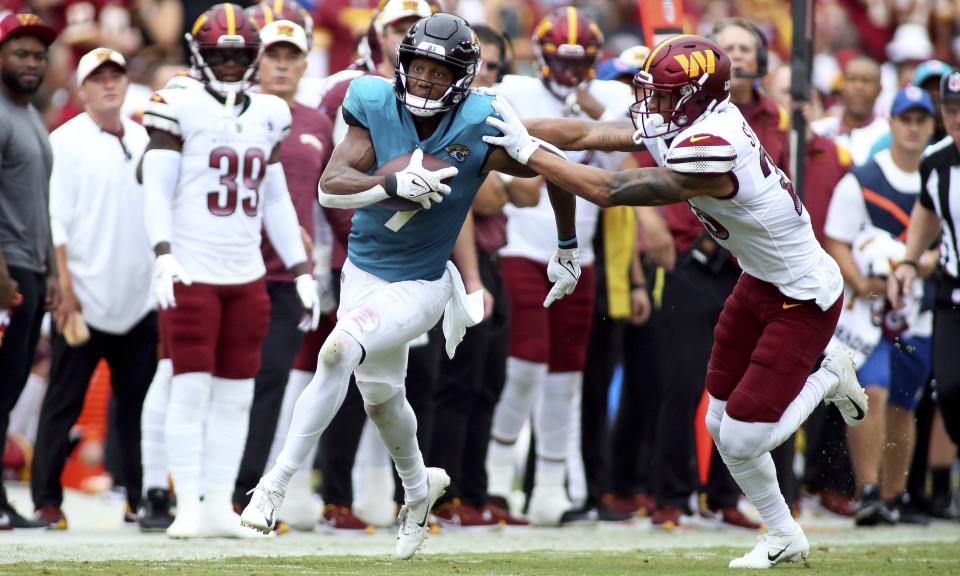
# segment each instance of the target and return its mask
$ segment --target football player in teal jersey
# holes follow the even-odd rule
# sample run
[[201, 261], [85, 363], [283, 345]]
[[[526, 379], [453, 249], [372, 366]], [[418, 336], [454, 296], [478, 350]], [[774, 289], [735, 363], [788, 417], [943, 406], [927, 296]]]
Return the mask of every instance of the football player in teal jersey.
[[[499, 147], [487, 145], [481, 137], [497, 133], [484, 122], [493, 113], [493, 96], [469, 90], [481, 61], [479, 39], [462, 18], [439, 12], [414, 24], [398, 47], [398, 63], [394, 80], [368, 76], [353, 80], [342, 107], [349, 128], [345, 139], [335, 150], [320, 182], [319, 197], [324, 206], [356, 208], [343, 274], [338, 323], [320, 351], [317, 373], [297, 402], [288, 438], [274, 468], [262, 478], [242, 516], [242, 523], [264, 531], [271, 530], [288, 481], [342, 404], [351, 373], [355, 373], [367, 414], [376, 425], [404, 486], [406, 504], [401, 510], [395, 557], [411, 558], [425, 537], [429, 511], [450, 482], [445, 470], [425, 467], [416, 438], [417, 421], [403, 391], [409, 341], [431, 329], [444, 315], [444, 331], [450, 356], [466, 327], [483, 319], [478, 307], [482, 288], [477, 272], [470, 206], [488, 171], [494, 170], [522, 177], [534, 174]], [[549, 191], [556, 216], [558, 246], [546, 270], [553, 285], [544, 306], [574, 291], [580, 270], [575, 232], [573, 195]], [[388, 160], [412, 153], [409, 164], [397, 173], [375, 174]], [[423, 166], [424, 153], [447, 162], [452, 166], [430, 171]], [[396, 210], [397, 199], [413, 202], [412, 210]], [[452, 254], [464, 275], [448, 262]]]

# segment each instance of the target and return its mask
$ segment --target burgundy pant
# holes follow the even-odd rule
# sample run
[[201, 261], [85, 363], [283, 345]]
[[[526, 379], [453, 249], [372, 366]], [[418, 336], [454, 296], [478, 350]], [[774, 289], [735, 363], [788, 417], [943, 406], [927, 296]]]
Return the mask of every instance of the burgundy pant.
[[595, 269], [591, 266], [584, 267], [574, 292], [553, 303], [550, 308], [543, 308], [543, 302], [552, 286], [546, 275], [546, 265], [526, 258], [508, 257], [501, 260], [503, 277], [508, 289], [511, 306], [510, 356], [536, 363], [548, 364], [550, 373], [582, 371], [585, 363], [587, 342], [591, 332], [595, 299]]
[[270, 303], [263, 277], [250, 283], [235, 285], [217, 285], [194, 283], [188, 286], [179, 283], [175, 284], [176, 307], [163, 312], [163, 336], [166, 341], [175, 374], [201, 372], [228, 379], [255, 378], [261, 363], [261, 346], [268, 330]]
[[773, 285], [743, 273], [725, 304], [714, 332], [714, 342], [708, 366], [706, 386], [710, 394], [718, 399], [727, 401], [726, 413], [734, 419], [749, 422], [776, 422], [801, 389], [816, 361], [825, 348], [835, 330], [842, 306], [842, 295], [827, 311], [823, 310], [812, 301], [799, 301], [786, 297]]

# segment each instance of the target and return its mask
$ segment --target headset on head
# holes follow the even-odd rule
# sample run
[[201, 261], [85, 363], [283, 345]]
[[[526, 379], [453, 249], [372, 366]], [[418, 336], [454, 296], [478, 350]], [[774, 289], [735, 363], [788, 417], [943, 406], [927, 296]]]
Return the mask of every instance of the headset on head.
[[[476, 30], [481, 27], [486, 28], [488, 32], [491, 32], [494, 37], [500, 53], [497, 79], [497, 83], [500, 83], [509, 70], [512, 65], [513, 55], [513, 50], [512, 43], [508, 36], [493, 28], [485, 24], [478, 24], [472, 27]], [[481, 38], [481, 42], [485, 41]]]
[[748, 30], [753, 33], [756, 39], [757, 49], [757, 72], [754, 74], [742, 74], [737, 76], [745, 78], [762, 78], [766, 76], [768, 71], [768, 63], [769, 45], [766, 37], [758, 26], [748, 19], [739, 17], [732, 17], [719, 20], [714, 26], [709, 39], [715, 42], [718, 34], [724, 29], [735, 26]]

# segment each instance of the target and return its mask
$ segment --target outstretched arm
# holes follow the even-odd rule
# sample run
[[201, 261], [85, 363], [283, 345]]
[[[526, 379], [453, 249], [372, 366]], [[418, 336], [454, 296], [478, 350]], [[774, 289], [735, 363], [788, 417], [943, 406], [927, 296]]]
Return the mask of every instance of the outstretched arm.
[[591, 121], [575, 119], [535, 118], [524, 120], [524, 124], [532, 136], [548, 142], [563, 150], [635, 151], [644, 149], [644, 145], [635, 143], [633, 137], [635, 130], [630, 120], [602, 121]]
[[554, 155], [538, 150], [530, 158], [528, 165], [550, 181], [601, 207], [620, 205], [643, 206], [668, 204], [701, 195], [720, 197], [729, 195], [734, 189], [732, 179], [724, 177], [684, 174], [657, 167], [653, 168], [640, 168], [618, 172], [613, 172], [590, 166], [572, 163]]

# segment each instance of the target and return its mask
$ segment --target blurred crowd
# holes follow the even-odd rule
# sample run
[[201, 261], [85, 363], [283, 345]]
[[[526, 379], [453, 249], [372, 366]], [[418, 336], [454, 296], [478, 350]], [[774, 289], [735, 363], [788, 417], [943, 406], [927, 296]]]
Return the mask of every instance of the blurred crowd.
[[[426, 463], [438, 460], [461, 476], [434, 512], [441, 526], [556, 524], [603, 521], [622, 522], [649, 515], [654, 525], [669, 530], [688, 522], [751, 529], [760, 528], [712, 446], [702, 423], [703, 384], [715, 321], [740, 272], [735, 261], [710, 239], [685, 205], [660, 209], [607, 209], [591, 218], [590, 245], [596, 259], [596, 285], [581, 312], [591, 320], [533, 336], [561, 344], [569, 362], [542, 359], [515, 345], [520, 328], [505, 309], [485, 321], [483, 342], [464, 342], [474, 359], [466, 368], [443, 360], [439, 327], [411, 350], [408, 387]], [[960, 60], [960, 0], [817, 0], [811, 102], [794, 104], [790, 96], [791, 17], [789, 3], [767, 0], [684, 0], [682, 29], [711, 37], [730, 55], [735, 70], [731, 94], [776, 164], [785, 170], [791, 165], [789, 135], [792, 110], [801, 109], [808, 124], [806, 157], [796, 163], [805, 173], [803, 196], [818, 239], [840, 263], [850, 295], [881, 302], [867, 313], [884, 314], [880, 272], [856, 270], [856, 233], [847, 204], [835, 199], [850, 171], [894, 148], [894, 158], [915, 157], [914, 174], [924, 146], [946, 136], [939, 110], [943, 82]], [[917, 321], [915, 333], [881, 337], [924, 357], [893, 386], [889, 374], [860, 376], [871, 397], [871, 424], [849, 434], [836, 410], [821, 406], [798, 435], [775, 451], [781, 488], [796, 516], [806, 508], [850, 518], [861, 526], [960, 519], [956, 485], [957, 449], [933, 397], [929, 336]], [[89, 51], [105, 47], [121, 55], [129, 85], [121, 115], [139, 122], [152, 95], [189, 67], [190, 53], [184, 35], [213, 1], [143, 0], [0, 0], [0, 16], [33, 12], [56, 31], [42, 85], [31, 100], [51, 133], [85, 110], [78, 92], [78, 66]], [[297, 19], [311, 39], [297, 99], [331, 116], [327, 138], [335, 143], [339, 102], [328, 100], [345, 70], [381, 71], [391, 24], [416, 22], [420, 0], [318, 0], [313, 3], [272, 0], [252, 7], [262, 22]], [[289, 496], [281, 519], [294, 528], [362, 529], [392, 524], [400, 491], [387, 457], [353, 399], [353, 419], [324, 435], [300, 499]], [[175, 509], [176, 487], [144, 483], [139, 515], [141, 480], [130, 481], [117, 413], [128, 409], [112, 397], [109, 371], [101, 364], [84, 392], [83, 411], [63, 441], [63, 485], [93, 492], [137, 487], [125, 520], [151, 530], [167, 527]], [[600, 118], [620, 104], [585, 89], [590, 82], [628, 85], [652, 47], [641, 31], [645, 2], [589, 0], [574, 5], [600, 28], [602, 47], [588, 74], [556, 97], [558, 114]], [[486, 85], [494, 90], [505, 74], [550, 80], [539, 54], [538, 23], [567, 2], [527, 0], [440, 0], [442, 9], [489, 28], [479, 40], [497, 54]], [[478, 234], [479, 257], [488, 259], [501, 286], [502, 306], [522, 300], [516, 237], [524, 234], [525, 214], [543, 201], [539, 181], [530, 186], [502, 176], [498, 194], [473, 207], [479, 217], [504, 220], [491, 240]], [[48, 317], [25, 388], [11, 414], [3, 456], [3, 478], [30, 482], [50, 369], [51, 340], [61, 337], [65, 326]], [[550, 472], [532, 413], [546, 414], [528, 403], [518, 416], [500, 405], [516, 381], [543, 379], [544, 400], [560, 386], [575, 411], [559, 456], [561, 495], [537, 500], [538, 486]], [[324, 209], [326, 225], [307, 230], [314, 246], [333, 245], [332, 254], [314, 255], [313, 268], [337, 276], [337, 237], [346, 238], [350, 223]], [[67, 528], [67, 518], [56, 497], [36, 503], [37, 515], [25, 525]], [[308, 359], [285, 368], [303, 388], [315, 367], [318, 345], [310, 332], [302, 343]], [[638, 153], [584, 158], [612, 169], [652, 165], [649, 155]], [[263, 467], [238, 481], [232, 502], [239, 512]], [[917, 113], [920, 127], [908, 136], [897, 132], [895, 119]], [[374, 27], [375, 16], [393, 10], [401, 17]], [[34, 516], [27, 502], [18, 502], [20, 515]], [[465, 390], [465, 379], [490, 380]], [[522, 433], [504, 424], [510, 417], [522, 426]], [[574, 373], [569, 385], [555, 377]], [[864, 347], [861, 364], [874, 352]]]

